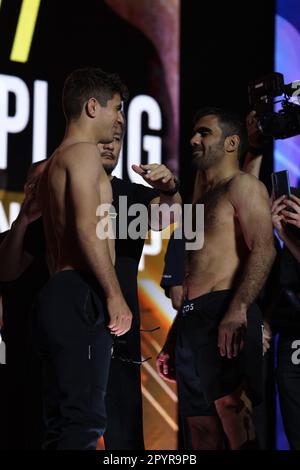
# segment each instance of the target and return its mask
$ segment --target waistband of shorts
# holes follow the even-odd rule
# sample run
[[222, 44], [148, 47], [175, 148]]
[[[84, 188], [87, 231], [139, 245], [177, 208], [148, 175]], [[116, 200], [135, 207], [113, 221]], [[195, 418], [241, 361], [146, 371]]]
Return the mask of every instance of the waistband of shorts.
[[66, 277], [75, 278], [73, 277], [79, 278], [84, 282], [94, 289], [97, 293], [104, 294], [103, 288], [102, 287], [99, 283], [95, 275], [91, 272], [81, 270], [71, 269], [67, 269], [55, 273], [52, 277], [52, 279], [54, 279], [60, 277]]
[[181, 314], [184, 316], [191, 313], [195, 310], [199, 310], [207, 307], [211, 304], [215, 303], [217, 301], [223, 301], [228, 300], [232, 297], [234, 293], [234, 289], [228, 289], [222, 290], [214, 291], [207, 293], [195, 298], [189, 300], [187, 299], [183, 302], [181, 310]]

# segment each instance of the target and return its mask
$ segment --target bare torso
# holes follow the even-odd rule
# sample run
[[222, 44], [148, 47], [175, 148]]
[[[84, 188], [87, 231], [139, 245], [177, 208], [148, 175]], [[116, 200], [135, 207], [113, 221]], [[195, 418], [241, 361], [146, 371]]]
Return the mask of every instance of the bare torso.
[[231, 183], [232, 179], [227, 179], [206, 192], [199, 202], [204, 204], [204, 244], [202, 249], [188, 252], [186, 258], [186, 268], [185, 291], [188, 299], [192, 299], [209, 292], [227, 289], [234, 288], [236, 280], [244, 266], [249, 251], [244, 239], [235, 209], [229, 199], [228, 190]]
[[[54, 274], [60, 271], [71, 269], [86, 271], [90, 270], [78, 242], [74, 220], [74, 208], [72, 205], [68, 185], [68, 165], [72, 164], [72, 146], [77, 144], [66, 145], [62, 144], [54, 153], [49, 160], [41, 179], [39, 187], [39, 196], [42, 202], [42, 210], [47, 248], [47, 260], [50, 273]], [[111, 204], [112, 200], [112, 188], [107, 176], [103, 169], [99, 153], [99, 188], [99, 199], [98, 204], [103, 203]], [[114, 246], [114, 240], [108, 240], [109, 250], [113, 264], [115, 259]], [[90, 229], [96, 231], [97, 219], [95, 206], [95, 220]]]

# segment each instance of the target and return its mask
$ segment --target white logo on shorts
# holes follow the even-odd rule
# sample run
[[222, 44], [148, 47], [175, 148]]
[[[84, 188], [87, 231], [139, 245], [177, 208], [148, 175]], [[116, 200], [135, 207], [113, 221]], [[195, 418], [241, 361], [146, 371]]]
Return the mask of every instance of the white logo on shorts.
[[189, 303], [191, 304], [187, 304], [183, 306], [183, 313], [186, 313], [194, 310], [194, 303]]

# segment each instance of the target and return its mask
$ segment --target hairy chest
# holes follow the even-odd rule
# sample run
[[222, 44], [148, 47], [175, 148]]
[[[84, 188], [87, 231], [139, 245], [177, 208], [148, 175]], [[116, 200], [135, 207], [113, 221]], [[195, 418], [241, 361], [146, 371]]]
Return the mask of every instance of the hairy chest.
[[206, 192], [199, 202], [204, 205], [204, 225], [205, 232], [211, 229], [219, 227], [224, 224], [234, 223], [234, 217], [235, 213], [234, 208], [231, 203], [228, 196], [228, 185], [222, 185]]

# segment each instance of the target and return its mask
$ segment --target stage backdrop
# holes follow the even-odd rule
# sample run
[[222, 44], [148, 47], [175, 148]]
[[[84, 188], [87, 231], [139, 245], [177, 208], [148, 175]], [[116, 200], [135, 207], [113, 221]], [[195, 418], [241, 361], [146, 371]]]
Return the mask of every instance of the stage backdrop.
[[[0, 232], [8, 229], [18, 213], [23, 196], [22, 190], [29, 163], [49, 157], [63, 137], [65, 124], [61, 106], [61, 92], [65, 77], [73, 69], [86, 66], [98, 66], [108, 71], [118, 72], [130, 91], [130, 99], [126, 110], [128, 126], [121, 159], [115, 175], [132, 181], [142, 182], [130, 167], [134, 163], [165, 163], [177, 174], [178, 168], [179, 77], [179, 0], [88, 0], [84, 2], [73, 2], [58, 0], [0, 0], [0, 224]], [[143, 355], [154, 358], [144, 365], [142, 371], [142, 385], [144, 401], [145, 440], [147, 449], [175, 449], [177, 445], [177, 405], [176, 390], [161, 380], [155, 372], [155, 358], [161, 347], [174, 312], [159, 286], [166, 243], [157, 233], [147, 241], [140, 267], [139, 282], [142, 328], [160, 327], [159, 332], [142, 334]]]

